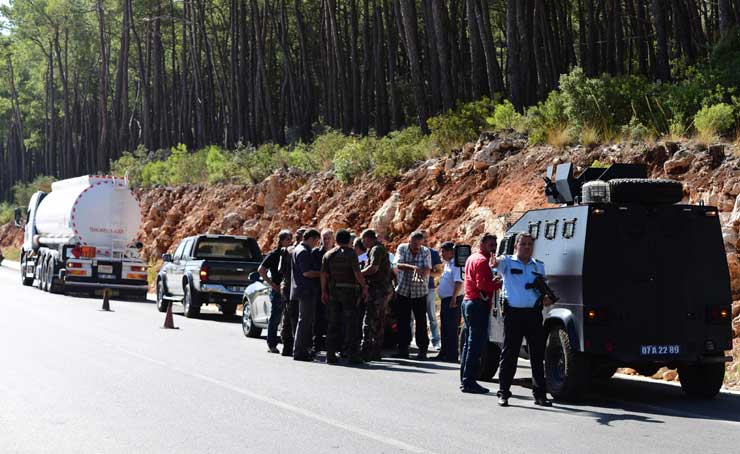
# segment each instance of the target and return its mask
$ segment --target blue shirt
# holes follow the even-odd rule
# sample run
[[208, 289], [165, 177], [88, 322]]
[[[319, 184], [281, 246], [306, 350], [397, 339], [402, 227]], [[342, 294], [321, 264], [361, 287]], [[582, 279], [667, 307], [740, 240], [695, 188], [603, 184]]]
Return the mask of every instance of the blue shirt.
[[540, 296], [534, 288], [527, 289], [526, 284], [532, 283], [536, 277], [534, 273], [545, 275], [544, 263], [531, 258], [528, 263], [524, 263], [519, 260], [516, 255], [506, 255], [498, 258], [497, 272], [503, 277], [503, 296], [507, 299], [509, 306], [516, 308], [533, 308]]
[[308, 278], [303, 275], [304, 272], [320, 270], [313, 252], [302, 243], [294, 249], [292, 256], [292, 277], [291, 300], [306, 299], [316, 297], [320, 292], [320, 280], [316, 278]]
[[[429, 248], [431, 256], [431, 267], [433, 271], [436, 266], [443, 263], [440, 254], [435, 249]], [[435, 287], [434, 277], [430, 273], [429, 280], [429, 289], [434, 289]], [[434, 293], [433, 291], [429, 293]]]
[[[448, 298], [452, 297], [454, 293], [455, 283], [459, 282], [464, 283], [464, 278], [461, 272], [461, 268], [454, 265], [454, 258], [449, 261], [444, 263], [444, 270], [440, 278], [438, 290], [438, 294], [440, 298]], [[462, 296], [464, 292], [460, 292], [460, 296]]]

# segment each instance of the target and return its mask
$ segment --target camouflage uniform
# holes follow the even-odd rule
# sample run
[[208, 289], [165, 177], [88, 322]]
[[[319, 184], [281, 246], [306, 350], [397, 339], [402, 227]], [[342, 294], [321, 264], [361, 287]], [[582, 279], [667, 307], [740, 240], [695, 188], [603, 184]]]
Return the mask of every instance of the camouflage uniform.
[[368, 252], [368, 266], [378, 266], [378, 271], [374, 274], [366, 276], [368, 287], [368, 300], [365, 305], [366, 307], [363, 326], [362, 350], [363, 356], [367, 359], [380, 360], [384, 339], [386, 308], [386, 302], [392, 289], [392, 273], [388, 253], [384, 246], [378, 243]]
[[[328, 316], [327, 339], [327, 357], [340, 350], [356, 360], [359, 344], [359, 333], [357, 329], [358, 305], [361, 294], [360, 286], [357, 281], [354, 273], [360, 271], [357, 256], [352, 248], [337, 246], [323, 256], [321, 272], [328, 275], [327, 289], [329, 294], [329, 299], [327, 308]], [[342, 333], [344, 333], [344, 338], [342, 343]]]
[[294, 247], [292, 246], [283, 250], [279, 266], [279, 270], [283, 277], [283, 279], [280, 285], [284, 303], [283, 308], [281, 333], [281, 337], [283, 345], [283, 356], [292, 356], [295, 333], [298, 320], [298, 301], [290, 299], [292, 278], [291, 265], [291, 257]]

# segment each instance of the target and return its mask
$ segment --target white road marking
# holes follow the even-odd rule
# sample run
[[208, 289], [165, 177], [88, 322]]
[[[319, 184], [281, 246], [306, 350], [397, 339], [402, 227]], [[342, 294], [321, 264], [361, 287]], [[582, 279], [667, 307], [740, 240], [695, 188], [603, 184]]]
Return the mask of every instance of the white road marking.
[[406, 451], [416, 453], [428, 453], [433, 454], [433, 452], [423, 448], [408, 444], [399, 440], [379, 434], [339, 421], [321, 415], [306, 409], [266, 396], [255, 393], [223, 381], [205, 375], [184, 370], [162, 361], [116, 346], [114, 347], [121, 352], [148, 362], [165, 367], [175, 372], [195, 378], [229, 390], [282, 409], [323, 423], [372, 440]]

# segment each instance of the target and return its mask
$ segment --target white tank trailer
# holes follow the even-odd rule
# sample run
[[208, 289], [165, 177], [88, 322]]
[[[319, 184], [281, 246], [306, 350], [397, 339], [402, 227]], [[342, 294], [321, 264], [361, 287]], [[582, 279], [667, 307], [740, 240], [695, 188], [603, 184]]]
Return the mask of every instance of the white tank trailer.
[[147, 291], [147, 268], [140, 257], [139, 250], [142, 244], [135, 242], [141, 221], [141, 213], [138, 201], [129, 188], [126, 180], [108, 176], [83, 176], [53, 183], [51, 193], [38, 192], [33, 195], [28, 206], [21, 260], [22, 283], [27, 286], [34, 285], [45, 291], [56, 293], [69, 292], [92, 292], [100, 294], [106, 288], [114, 293], [124, 293], [139, 299], [145, 299]]

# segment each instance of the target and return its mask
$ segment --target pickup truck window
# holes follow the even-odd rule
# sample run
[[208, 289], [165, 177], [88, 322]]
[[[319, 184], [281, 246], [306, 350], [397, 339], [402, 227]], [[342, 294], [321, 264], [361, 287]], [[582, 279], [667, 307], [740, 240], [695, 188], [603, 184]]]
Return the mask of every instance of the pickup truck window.
[[182, 254], [185, 246], [186, 241], [182, 241], [178, 246], [174, 254], [173, 259], [174, 260], [178, 260], [182, 258]]
[[202, 238], [196, 245], [194, 253], [195, 258], [202, 259], [214, 258], [231, 260], [250, 261], [258, 259], [254, 257], [247, 241], [246, 240], [230, 238]]
[[188, 259], [192, 257], [192, 246], [195, 240], [193, 239], [189, 239], [185, 244], [185, 246], [182, 255], [184, 259]]

